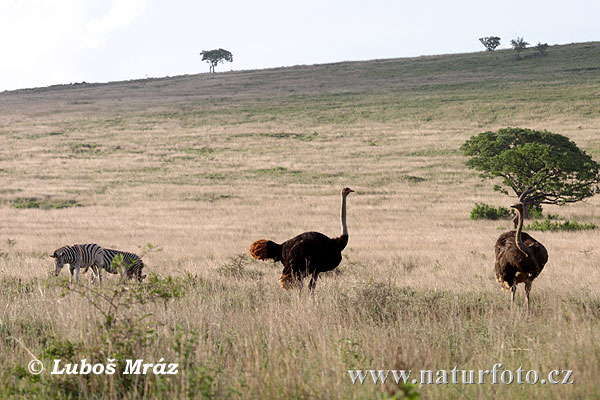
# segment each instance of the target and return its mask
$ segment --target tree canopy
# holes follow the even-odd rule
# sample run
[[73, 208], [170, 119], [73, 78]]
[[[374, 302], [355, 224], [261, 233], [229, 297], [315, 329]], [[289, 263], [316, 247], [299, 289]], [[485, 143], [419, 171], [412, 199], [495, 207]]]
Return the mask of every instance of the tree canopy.
[[518, 37], [515, 39], [511, 40], [511, 47], [512, 45], [514, 51], [516, 52], [517, 58], [520, 58], [520, 55], [521, 51], [525, 50], [529, 44], [529, 43], [525, 41], [523, 37]]
[[483, 44], [487, 51], [491, 51], [495, 50], [495, 48], [499, 46], [501, 38], [493, 36], [488, 36], [490, 37], [485, 37], [479, 38], [479, 41]]
[[494, 190], [507, 194], [511, 190], [518, 196], [529, 187], [533, 190], [527, 197], [533, 204], [563, 204], [579, 201], [600, 193], [600, 165], [568, 138], [562, 135], [549, 132], [518, 128], [504, 128], [494, 132], [484, 132], [470, 138], [460, 147], [464, 154], [471, 157], [465, 164], [470, 168], [481, 171], [481, 177], [486, 179], [501, 178], [501, 184], [494, 185]]
[[219, 63], [223, 63], [224, 61], [231, 62], [233, 61], [232, 53], [224, 49], [221, 48], [213, 50], [203, 50], [200, 54], [202, 57], [202, 61], [206, 61], [209, 65], [209, 71], [215, 73], [215, 66]]
[[546, 56], [547, 54], [547, 50], [549, 46], [547, 43], [543, 43], [539, 42], [538, 43], [535, 48], [540, 56]]

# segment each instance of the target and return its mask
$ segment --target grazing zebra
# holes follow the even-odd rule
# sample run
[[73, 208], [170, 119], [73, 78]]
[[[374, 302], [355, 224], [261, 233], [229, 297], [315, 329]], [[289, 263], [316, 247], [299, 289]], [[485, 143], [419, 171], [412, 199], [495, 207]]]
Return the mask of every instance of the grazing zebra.
[[100, 282], [102, 282], [101, 269], [104, 268], [108, 273], [116, 274], [119, 272], [113, 262], [117, 255], [122, 255], [123, 266], [126, 268], [126, 276], [130, 279], [136, 277], [140, 283], [147, 276], [141, 274], [144, 267], [144, 264], [140, 257], [132, 253], [111, 249], [103, 249], [103, 261], [101, 265], [98, 265], [98, 269], [94, 266], [92, 266], [93, 274], [91, 278], [93, 283], [93, 281], [97, 275]]
[[97, 244], [76, 244], [73, 246], [64, 246], [54, 251], [54, 252], [50, 257], [55, 258], [55, 274], [57, 277], [64, 264], [69, 264], [70, 278], [70, 284], [72, 284], [74, 272], [76, 274], [76, 283], [79, 283], [80, 268], [85, 268], [83, 273], [87, 272], [88, 268], [92, 267], [95, 271], [96, 267], [105, 268], [105, 250]]

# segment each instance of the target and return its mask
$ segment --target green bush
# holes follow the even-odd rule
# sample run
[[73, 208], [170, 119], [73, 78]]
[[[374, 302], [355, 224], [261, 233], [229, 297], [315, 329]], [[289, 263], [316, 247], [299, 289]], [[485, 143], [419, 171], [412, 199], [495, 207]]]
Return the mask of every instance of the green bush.
[[474, 220], [485, 219], [493, 220], [504, 219], [508, 219], [514, 217], [514, 212], [503, 206], [496, 207], [483, 203], [476, 203], [470, 214], [470, 218]]
[[[540, 219], [544, 218], [543, 213], [542, 207], [540, 204], [536, 204], [538, 205], [528, 207], [528, 218], [533, 219]], [[558, 217], [558, 215], [556, 214], [552, 216], [549, 216], [549, 218], [554, 217]]]
[[68, 199], [52, 199], [44, 198], [46, 199], [32, 198], [18, 198], [13, 201], [13, 207], [20, 209], [38, 208], [43, 209], [58, 209], [81, 206], [76, 200]]
[[545, 218], [541, 221], [535, 221], [525, 227], [526, 230], [543, 231], [570, 231], [589, 230], [593, 230], [597, 228], [597, 225], [590, 223], [581, 224], [575, 220], [569, 221], [569, 220], [561, 222], [555, 220], [554, 216], [549, 216], [552, 218]]

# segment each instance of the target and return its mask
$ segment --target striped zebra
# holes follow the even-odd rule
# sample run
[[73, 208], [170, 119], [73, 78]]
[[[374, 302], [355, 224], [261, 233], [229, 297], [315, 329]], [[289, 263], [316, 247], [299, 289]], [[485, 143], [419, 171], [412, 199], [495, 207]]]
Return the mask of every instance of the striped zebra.
[[105, 268], [105, 250], [97, 244], [76, 244], [73, 246], [64, 246], [54, 251], [54, 252], [50, 257], [55, 258], [55, 274], [57, 277], [65, 264], [69, 264], [70, 278], [70, 284], [72, 284], [74, 272], [76, 276], [76, 283], [79, 283], [80, 268], [84, 268], [83, 273], [87, 272], [90, 267], [94, 269], [99, 268]]
[[135, 254], [123, 251], [111, 249], [103, 249], [103, 256], [102, 254], [103, 261], [101, 265], [99, 265], [97, 270], [95, 265], [91, 267], [94, 273], [92, 277], [92, 283], [96, 275], [102, 283], [101, 270], [103, 268], [108, 272], [114, 274], [119, 273], [117, 266], [113, 264], [114, 260], [117, 255], [122, 255], [122, 266], [125, 267], [125, 274], [128, 279], [136, 278], [140, 283], [147, 276], [141, 274], [144, 267], [144, 264], [141, 258]]

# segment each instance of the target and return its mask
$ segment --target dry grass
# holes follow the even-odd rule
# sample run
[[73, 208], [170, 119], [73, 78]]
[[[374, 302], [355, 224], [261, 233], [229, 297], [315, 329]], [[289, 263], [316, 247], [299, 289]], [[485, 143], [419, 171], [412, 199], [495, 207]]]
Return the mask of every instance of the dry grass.
[[[368, 398], [393, 395], [397, 385], [351, 385], [347, 369], [489, 369], [499, 361], [508, 369], [574, 369], [575, 385], [430, 385], [417, 388], [426, 398], [579, 398], [600, 396], [596, 382], [600, 371], [599, 232], [537, 232], [533, 235], [549, 249], [549, 263], [532, 288], [533, 315], [525, 316], [521, 296], [514, 310], [493, 277], [493, 244], [501, 232], [510, 228], [508, 221], [470, 221], [469, 212], [476, 201], [502, 206], [510, 203], [465, 167], [458, 148], [470, 135], [511, 125], [565, 134], [596, 158], [600, 159], [598, 71], [585, 69], [596, 64], [598, 43], [550, 48], [550, 59], [515, 62], [508, 53], [465, 55], [194, 76], [101, 85], [80, 85], [0, 94], [0, 178], [0, 277], [0, 319], [3, 395], [132, 398], [146, 393], [147, 397], [288, 398]], [[176, 378], [150, 375], [133, 382], [104, 377], [56, 377], [44, 372], [38, 380], [18, 370], [32, 359], [24, 347], [48, 361], [62, 352], [74, 360], [109, 357], [121, 332], [104, 328], [105, 316], [82, 295], [65, 289], [66, 273], [58, 279], [47, 276], [53, 265], [48, 255], [61, 245], [90, 242], [135, 252], [148, 242], [160, 248], [143, 257], [165, 297], [118, 311], [118, 326], [142, 337], [152, 329], [149, 339], [131, 344], [131, 356], [183, 364]], [[338, 235], [339, 190], [346, 185], [357, 191], [348, 198], [349, 243], [339, 273], [320, 278], [314, 299], [281, 290], [277, 282], [282, 266], [250, 260], [248, 246], [261, 237], [280, 242], [308, 229]], [[586, 202], [545, 211], [600, 225], [598, 197]], [[13, 202], [20, 197], [77, 202], [78, 207], [38, 209], [15, 208]], [[153, 299], [151, 286], [143, 286], [144, 294]], [[114, 275], [105, 290], [116, 290]], [[134, 316], [152, 313], [140, 323]]]

